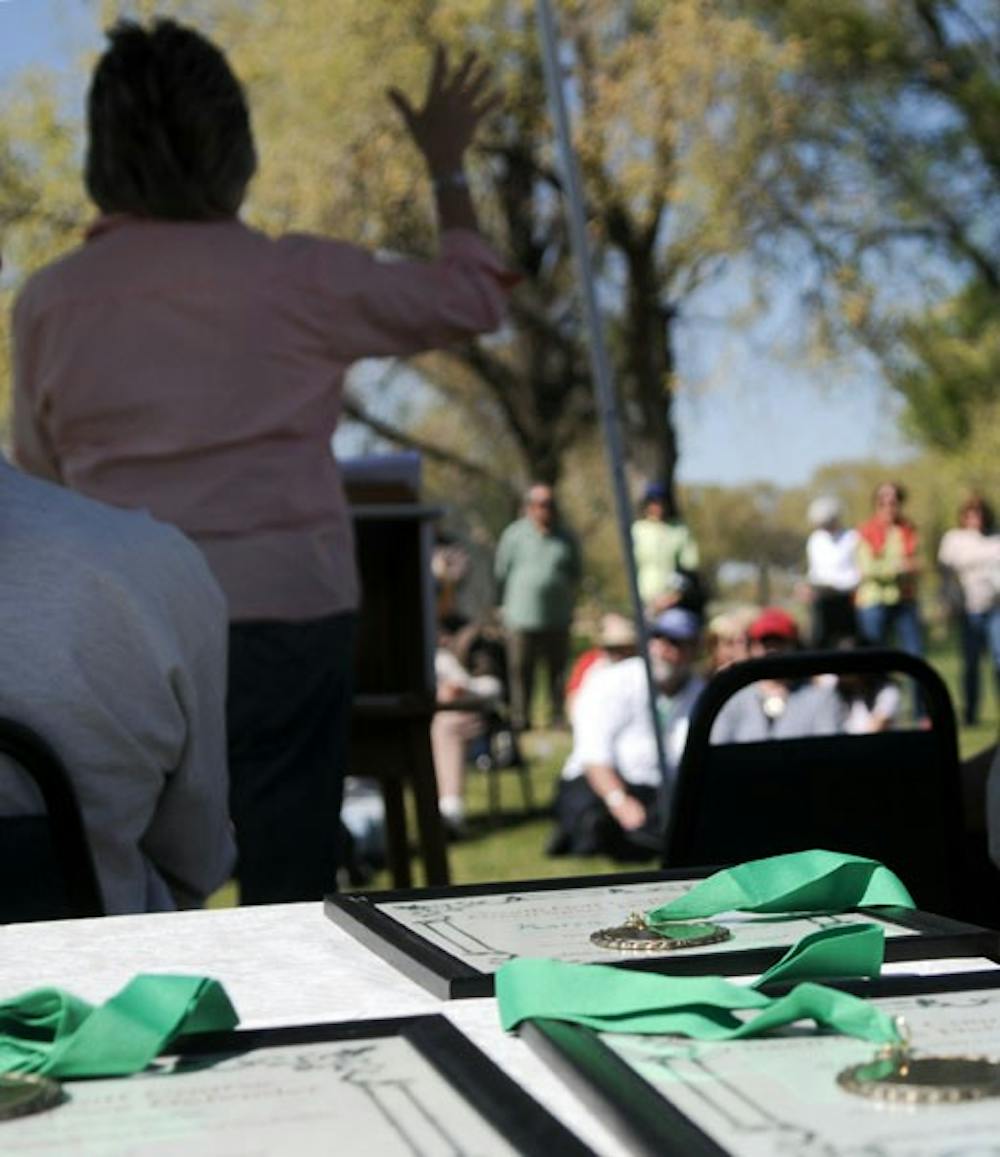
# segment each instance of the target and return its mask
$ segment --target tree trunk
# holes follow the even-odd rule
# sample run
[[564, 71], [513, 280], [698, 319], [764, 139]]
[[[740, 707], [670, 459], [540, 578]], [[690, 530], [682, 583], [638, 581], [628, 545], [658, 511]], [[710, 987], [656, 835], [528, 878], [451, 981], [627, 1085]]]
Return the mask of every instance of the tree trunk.
[[678, 457], [678, 444], [673, 419], [673, 382], [676, 365], [673, 341], [673, 327], [677, 318], [676, 309], [661, 303], [661, 275], [656, 266], [651, 243], [628, 248], [626, 253], [629, 275], [624, 329], [623, 374], [620, 391], [624, 400], [629, 460], [648, 476], [662, 482], [667, 490], [666, 504], [669, 515], [679, 517], [680, 509], [675, 482]]

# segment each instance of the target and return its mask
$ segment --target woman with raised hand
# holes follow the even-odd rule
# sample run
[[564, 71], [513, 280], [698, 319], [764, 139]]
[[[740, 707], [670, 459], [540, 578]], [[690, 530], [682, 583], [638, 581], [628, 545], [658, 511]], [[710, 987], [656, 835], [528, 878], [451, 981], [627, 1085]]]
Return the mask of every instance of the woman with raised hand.
[[238, 214], [257, 162], [245, 94], [222, 53], [196, 31], [165, 19], [148, 28], [122, 21], [109, 31], [109, 46], [97, 64], [88, 99], [87, 189], [101, 213], [79, 248], [31, 278], [15, 306], [15, 454], [23, 468], [113, 504], [144, 509], [184, 530], [201, 548], [227, 597], [231, 622], [228, 710], [232, 810], [240, 852], [239, 874], [245, 903], [315, 898], [334, 887], [358, 590], [350, 516], [329, 442], [339, 419], [344, 373], [358, 358], [412, 354], [495, 329], [502, 319], [509, 280], [498, 257], [481, 239], [462, 164], [481, 119], [495, 107], [487, 70], [470, 54], [453, 71], [439, 49], [423, 103], [415, 106], [395, 89], [390, 95], [431, 172], [441, 236], [437, 260], [382, 262], [355, 245], [311, 235], [267, 236], [242, 224]]

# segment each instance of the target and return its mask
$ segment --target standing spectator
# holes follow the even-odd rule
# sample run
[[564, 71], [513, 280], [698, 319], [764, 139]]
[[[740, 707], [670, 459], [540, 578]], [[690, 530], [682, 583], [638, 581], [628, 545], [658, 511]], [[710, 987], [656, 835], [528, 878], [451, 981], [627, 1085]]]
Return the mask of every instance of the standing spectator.
[[901, 512], [907, 494], [901, 485], [888, 481], [880, 484], [874, 493], [874, 515], [859, 528], [858, 557], [860, 580], [856, 597], [858, 623], [862, 636], [871, 644], [886, 645], [894, 631], [898, 647], [917, 656], [923, 653], [922, 629], [917, 601], [917, 582], [920, 565], [917, 554], [918, 538], [915, 527]]
[[834, 496], [819, 496], [809, 506], [808, 517], [813, 529], [807, 541], [806, 548], [812, 612], [812, 645], [817, 648], [832, 647], [838, 638], [854, 636], [856, 630], [854, 596], [860, 577], [857, 558], [859, 536], [857, 530], [841, 526], [841, 505]]
[[674, 604], [689, 601], [697, 595], [697, 575], [699, 556], [697, 544], [689, 528], [678, 519], [667, 517], [667, 489], [662, 483], [654, 482], [646, 486], [642, 500], [640, 517], [632, 524], [632, 544], [640, 596], [649, 614], [656, 614]]
[[231, 625], [227, 706], [232, 810], [237, 834], [241, 898], [250, 904], [318, 898], [335, 886], [336, 846], [346, 755], [358, 589], [351, 520], [330, 441], [340, 413], [344, 377], [351, 362], [369, 356], [405, 356], [496, 328], [503, 314], [506, 277], [499, 259], [480, 237], [463, 167], [464, 154], [483, 115], [494, 106], [487, 94], [488, 76], [471, 55], [453, 72], [439, 50], [422, 107], [390, 94], [430, 172], [441, 233], [441, 255], [434, 261], [382, 261], [352, 244], [300, 233], [272, 238], [245, 226], [237, 217], [257, 161], [244, 92], [219, 49], [193, 30], [163, 19], [148, 29], [126, 20], [115, 25], [95, 71], [88, 99], [87, 189], [103, 214], [80, 247], [32, 277], [15, 305], [14, 439], [17, 458], [26, 469], [113, 504], [143, 508], [184, 531], [201, 548], [227, 598]]
[[569, 652], [569, 638], [573, 609], [582, 571], [580, 551], [576, 539], [560, 521], [551, 486], [535, 482], [526, 493], [524, 515], [505, 529], [497, 546], [495, 573], [507, 637], [512, 725], [516, 731], [530, 729], [535, 670], [540, 659], [546, 666], [548, 694], [553, 725], [563, 724], [564, 682]]
[[620, 859], [648, 858], [662, 849], [673, 778], [685, 747], [691, 712], [705, 682], [692, 671], [701, 623], [692, 611], [673, 606], [650, 622], [649, 660], [658, 693], [656, 706], [666, 755], [668, 782], [664, 783], [658, 757], [645, 665], [638, 655], [596, 671], [581, 688], [574, 716], [573, 749], [562, 773], [555, 804], [556, 830], [549, 844], [549, 854], [608, 854]]
[[995, 534], [992, 510], [981, 497], [972, 496], [960, 505], [958, 516], [959, 526], [946, 531], [939, 546], [938, 561], [956, 575], [962, 596], [961, 627], [962, 634], [964, 721], [972, 726], [978, 721], [980, 698], [980, 664], [983, 650], [989, 655], [1000, 702], [1000, 535]]

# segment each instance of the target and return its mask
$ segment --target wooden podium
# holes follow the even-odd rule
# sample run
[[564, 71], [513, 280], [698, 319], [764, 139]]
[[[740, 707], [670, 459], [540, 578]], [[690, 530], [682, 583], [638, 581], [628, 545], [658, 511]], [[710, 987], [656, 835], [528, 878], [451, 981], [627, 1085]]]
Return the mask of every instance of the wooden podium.
[[385, 806], [388, 865], [396, 888], [412, 887], [404, 788], [412, 792], [420, 854], [427, 886], [450, 883], [445, 834], [440, 817], [430, 740], [430, 726], [435, 708], [434, 650], [436, 643], [433, 585], [430, 568], [434, 523], [441, 511], [415, 502], [363, 503], [351, 505], [362, 594], [352, 723], [350, 774], [374, 778], [381, 785]]

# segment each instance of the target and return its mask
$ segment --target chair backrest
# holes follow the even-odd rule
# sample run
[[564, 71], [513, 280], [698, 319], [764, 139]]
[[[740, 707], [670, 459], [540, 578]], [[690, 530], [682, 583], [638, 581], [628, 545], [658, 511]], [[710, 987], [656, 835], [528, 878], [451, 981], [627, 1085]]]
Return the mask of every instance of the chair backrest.
[[79, 805], [71, 780], [59, 757], [33, 729], [9, 719], [0, 718], [0, 753], [19, 765], [37, 786], [45, 804], [46, 815], [0, 817], [0, 922], [7, 922], [104, 915], [104, 905]]
[[[856, 651], [806, 652], [760, 658], [733, 665], [712, 679], [696, 705], [673, 796], [664, 860], [669, 867], [724, 865], [769, 855], [820, 847], [878, 858], [901, 877], [922, 909], [957, 914], [961, 906], [963, 815], [955, 720], [949, 693], [937, 673], [921, 659], [898, 651], [861, 649]], [[821, 673], [837, 675], [898, 673], [912, 677], [919, 686], [930, 727], [862, 735], [836, 735], [712, 745], [712, 725], [726, 702], [739, 690], [762, 679], [806, 679]]]

